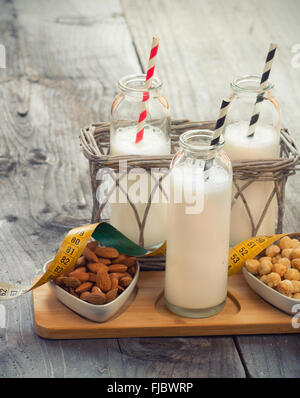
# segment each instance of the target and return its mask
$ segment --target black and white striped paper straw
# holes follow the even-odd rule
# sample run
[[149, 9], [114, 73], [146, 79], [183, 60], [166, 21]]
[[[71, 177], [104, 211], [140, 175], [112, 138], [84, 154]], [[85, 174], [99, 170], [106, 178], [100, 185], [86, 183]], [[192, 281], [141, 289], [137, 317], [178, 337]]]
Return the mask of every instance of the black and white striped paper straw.
[[228, 109], [228, 108], [230, 104], [230, 100], [228, 99], [223, 99], [222, 102], [220, 110], [216, 124], [213, 136], [211, 143], [211, 145], [216, 145], [219, 141], [225, 122]]
[[[218, 117], [212, 139], [210, 145], [214, 145], [218, 144], [225, 122], [228, 109], [228, 108], [230, 104], [230, 99], [223, 99]], [[211, 166], [212, 164], [212, 159], [208, 159], [205, 163], [204, 171], [208, 170]]]
[[269, 77], [277, 46], [276, 44], [271, 43], [267, 56], [263, 73], [261, 78], [260, 85], [260, 92], [257, 96], [249, 126], [247, 137], [253, 137], [255, 132], [256, 126], [257, 125], [260, 113], [259, 110], [259, 105], [264, 99], [264, 93], [262, 92], [265, 85], [269, 78]]

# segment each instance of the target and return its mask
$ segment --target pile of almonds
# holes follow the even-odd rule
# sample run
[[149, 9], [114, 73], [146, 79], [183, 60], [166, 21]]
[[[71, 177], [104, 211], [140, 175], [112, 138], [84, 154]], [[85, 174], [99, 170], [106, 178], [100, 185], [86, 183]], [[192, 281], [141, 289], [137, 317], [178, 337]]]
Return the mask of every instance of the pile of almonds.
[[280, 293], [284, 295], [295, 299], [300, 300], [300, 241], [297, 239], [292, 239], [287, 236], [281, 238], [277, 244], [273, 244], [267, 247], [260, 258], [246, 260], [245, 266], [249, 272], [255, 275], [264, 283], [270, 287], [275, 289]]
[[88, 243], [81, 256], [77, 261], [74, 267], [66, 275], [57, 277], [55, 283], [76, 297], [93, 304], [99, 305], [111, 302], [127, 288], [131, 282], [136, 271], [136, 257], [131, 257], [121, 254], [113, 247], [100, 247], [97, 241], [93, 241]]

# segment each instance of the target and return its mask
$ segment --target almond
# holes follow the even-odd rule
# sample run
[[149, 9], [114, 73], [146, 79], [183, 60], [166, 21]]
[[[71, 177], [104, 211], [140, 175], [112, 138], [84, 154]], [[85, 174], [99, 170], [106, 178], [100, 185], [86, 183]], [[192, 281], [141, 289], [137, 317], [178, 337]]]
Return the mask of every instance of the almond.
[[105, 264], [105, 265], [109, 265], [111, 264], [111, 260], [106, 258], [100, 257], [98, 259], [99, 262]]
[[63, 282], [64, 277], [60, 276], [62, 277], [56, 277], [55, 279], [55, 283], [59, 286], [60, 286], [64, 283]]
[[110, 277], [111, 281], [111, 290], [117, 288], [118, 286], [118, 279], [114, 277]]
[[117, 259], [112, 260], [112, 264], [124, 264], [124, 259], [125, 261], [128, 257], [127, 255], [121, 254], [116, 258]]
[[119, 285], [118, 284], [118, 289], [120, 295], [125, 289], [125, 288]]
[[99, 305], [104, 304], [106, 301], [106, 295], [102, 293], [101, 294], [94, 292], [91, 292], [87, 298], [87, 302], [91, 303], [89, 304]]
[[98, 286], [93, 286], [91, 291], [94, 292], [101, 294], [104, 294]]
[[70, 277], [68, 276], [74, 277], [72, 276], [76, 277], [76, 274], [84, 272], [88, 272], [87, 271], [85, 267], [80, 267], [76, 269], [72, 271], [71, 271], [67, 274], [64, 276]]
[[112, 259], [116, 258], [119, 256], [119, 252], [114, 248], [110, 247], [98, 247], [95, 252], [98, 257], [102, 257]]
[[69, 271], [69, 275], [70, 274], [74, 272], [87, 272], [87, 270], [85, 266], [81, 266], [83, 267], [74, 268], [76, 269], [73, 271]]
[[77, 272], [76, 270], [74, 271], [69, 275], [75, 277], [81, 282], [87, 282], [89, 279], [89, 274], [85, 272]]
[[96, 273], [100, 270], [103, 270], [108, 271], [108, 267], [104, 264], [98, 262], [96, 263], [88, 263], [87, 265], [87, 269], [88, 267], [89, 271]]
[[120, 278], [124, 277], [124, 273], [110, 273], [110, 277], [113, 277], [119, 280]]
[[70, 287], [76, 287], [74, 288], [78, 287], [81, 283], [77, 278], [73, 277], [63, 277], [63, 282], [65, 286]]
[[131, 276], [135, 275], [135, 266], [132, 266], [128, 268], [128, 272]]
[[79, 257], [75, 265], [76, 269], [78, 267], [85, 266], [86, 264], [86, 260], [84, 256], [80, 256], [82, 257]]
[[128, 257], [127, 259], [122, 262], [129, 267], [130, 267], [136, 264], [136, 257]]
[[126, 271], [128, 267], [126, 265], [120, 264], [111, 264], [113, 265], [108, 266], [108, 272], [115, 273], [122, 273]]
[[106, 303], [108, 303], [112, 301], [117, 297], [118, 293], [118, 288], [116, 287], [117, 288], [113, 289], [106, 293]]
[[86, 291], [90, 290], [91, 286], [92, 288], [93, 283], [91, 282], [87, 282], [83, 283], [75, 289], [76, 293], [82, 293]]
[[110, 290], [111, 288], [111, 280], [107, 272], [103, 270], [99, 270], [97, 273], [96, 279], [96, 283], [99, 288], [104, 292], [106, 292]]
[[88, 296], [91, 294], [90, 292], [86, 291], [80, 294], [80, 299], [86, 301], [87, 301]]
[[119, 283], [121, 286], [126, 287], [131, 283], [132, 279], [132, 277], [130, 276], [126, 276], [122, 278], [121, 278], [119, 282]]
[[71, 295], [75, 296], [75, 297], [79, 298], [79, 295], [75, 292], [74, 288], [70, 287], [69, 291]]
[[95, 253], [87, 247], [86, 247], [83, 252], [84, 257], [85, 257], [88, 262], [94, 263], [98, 262], [98, 259]]
[[91, 272], [87, 273], [89, 274], [89, 281], [94, 282], [96, 282], [96, 273]]
[[92, 241], [88, 243], [86, 247], [87, 247], [92, 251], [94, 252], [98, 246], [98, 242], [96, 241]]
[[66, 271], [63, 272], [64, 276], [68, 276], [68, 273], [73, 272], [75, 270], [75, 266], [71, 267], [70, 270], [69, 268], [67, 273], [64, 272]]

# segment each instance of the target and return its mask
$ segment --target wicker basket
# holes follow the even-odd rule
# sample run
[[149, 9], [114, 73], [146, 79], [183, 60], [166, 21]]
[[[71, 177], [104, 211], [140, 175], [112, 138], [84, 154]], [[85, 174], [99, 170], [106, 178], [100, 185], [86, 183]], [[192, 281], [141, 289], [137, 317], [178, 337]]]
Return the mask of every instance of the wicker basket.
[[[237, 192], [233, 201], [233, 206], [236, 199], [240, 196], [244, 204], [252, 226], [252, 236], [256, 235], [262, 221], [274, 195], [277, 197], [278, 208], [277, 225], [276, 232], [281, 234], [283, 224], [285, 193], [285, 187], [288, 176], [295, 174], [296, 170], [296, 166], [299, 162], [299, 153], [295, 142], [287, 129], [281, 129], [281, 145], [280, 158], [274, 159], [236, 162], [232, 162], [233, 170], [233, 182]], [[85, 156], [89, 161], [93, 199], [92, 222], [97, 222], [106, 219], [102, 213], [107, 201], [107, 200], [100, 204], [96, 198], [96, 192], [101, 181], [96, 180], [97, 171], [101, 168], [110, 168], [115, 171], [119, 170], [119, 160], [126, 160], [128, 168], [141, 167], [149, 171], [154, 167], [159, 168], [168, 167], [173, 155], [163, 156], [139, 156], [135, 155], [123, 156], [109, 156], [109, 123], [95, 123], [86, 128], [81, 129], [81, 133], [80, 138], [83, 152]], [[274, 181], [274, 188], [272, 194], [266, 204], [259, 222], [255, 226], [247, 201], [242, 193], [252, 182], [258, 181]], [[176, 152], [178, 145], [178, 141], [179, 135], [188, 130], [193, 129], [213, 129], [216, 122], [195, 122], [187, 120], [174, 120], [171, 124], [171, 139], [172, 155]], [[140, 219], [140, 226], [143, 226]], [[155, 262], [152, 257], [152, 262]], [[139, 241], [142, 243], [143, 239]]]

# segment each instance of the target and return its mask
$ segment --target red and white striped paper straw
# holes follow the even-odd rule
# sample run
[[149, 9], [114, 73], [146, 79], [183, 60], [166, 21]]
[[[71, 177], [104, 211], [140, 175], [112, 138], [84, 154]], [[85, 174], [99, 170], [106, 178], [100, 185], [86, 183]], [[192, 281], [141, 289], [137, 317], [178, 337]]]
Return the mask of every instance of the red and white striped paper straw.
[[[159, 37], [152, 37], [152, 43], [150, 55], [148, 65], [145, 84], [145, 89], [149, 89], [152, 84], [152, 79], [154, 74], [156, 59], [159, 43]], [[138, 121], [136, 138], [135, 142], [136, 144], [142, 141], [144, 133], [144, 127], [146, 122], [147, 112], [147, 102], [150, 96], [148, 91], [143, 92], [142, 109]]]

